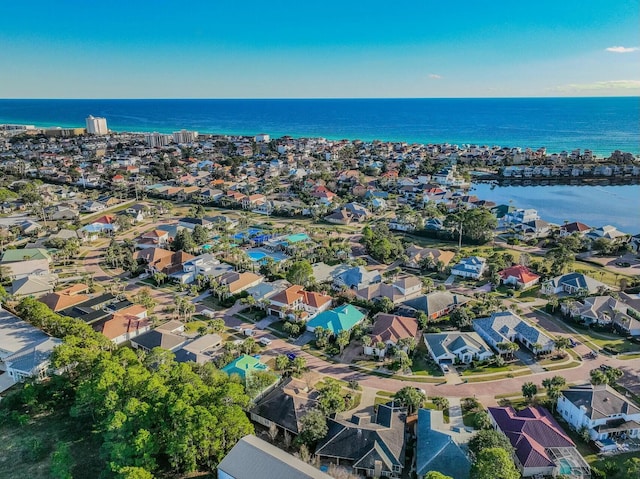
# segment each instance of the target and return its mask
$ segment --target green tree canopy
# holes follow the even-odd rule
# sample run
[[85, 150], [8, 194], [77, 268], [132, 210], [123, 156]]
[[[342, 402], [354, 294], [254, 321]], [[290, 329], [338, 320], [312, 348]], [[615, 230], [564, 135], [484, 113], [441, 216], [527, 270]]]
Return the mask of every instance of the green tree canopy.
[[426, 395], [420, 390], [414, 387], [406, 386], [401, 389], [395, 393], [394, 398], [397, 402], [408, 409], [409, 414], [411, 414], [417, 410], [423, 404], [426, 399]]
[[510, 453], [512, 452], [512, 447], [507, 437], [500, 432], [493, 429], [484, 429], [475, 433], [468, 443], [469, 450], [474, 457], [477, 457], [480, 452], [486, 449], [493, 448], [501, 448]]
[[455, 479], [450, 476], [445, 475], [437, 471], [429, 471], [424, 475], [424, 479]]
[[319, 409], [310, 409], [300, 420], [300, 432], [298, 439], [301, 443], [309, 445], [316, 443], [319, 440], [325, 437], [328, 431], [327, 421], [325, 415]]
[[301, 260], [293, 263], [289, 268], [286, 275], [286, 278], [290, 283], [305, 286], [314, 281], [313, 274], [313, 268], [308, 260]]
[[479, 452], [472, 466], [470, 473], [471, 479], [519, 479], [520, 475], [509, 453], [505, 450], [501, 448], [488, 448]]

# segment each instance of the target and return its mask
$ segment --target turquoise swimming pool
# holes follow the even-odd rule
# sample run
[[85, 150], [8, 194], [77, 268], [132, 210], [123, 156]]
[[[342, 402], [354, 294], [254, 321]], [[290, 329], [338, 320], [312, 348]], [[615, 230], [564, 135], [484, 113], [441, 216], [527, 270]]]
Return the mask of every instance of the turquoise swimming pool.
[[284, 260], [289, 257], [281, 253], [267, 251], [258, 249], [247, 250], [247, 254], [250, 259], [255, 262], [259, 262], [263, 261], [268, 257], [272, 258], [274, 261], [278, 262]]

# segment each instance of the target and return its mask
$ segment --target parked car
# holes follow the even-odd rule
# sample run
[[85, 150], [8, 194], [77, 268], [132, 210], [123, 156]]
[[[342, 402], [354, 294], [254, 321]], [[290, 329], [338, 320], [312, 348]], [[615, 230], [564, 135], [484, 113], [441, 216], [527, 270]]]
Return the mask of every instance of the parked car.
[[258, 341], [261, 345], [265, 346], [269, 346], [272, 342], [271, 340], [265, 337], [263, 337], [258, 340]]
[[442, 367], [442, 371], [445, 373], [449, 373], [450, 371], [449, 367], [445, 364], [443, 364]]
[[255, 333], [256, 332], [252, 329], [244, 329], [243, 332], [244, 335], [247, 336], [253, 336]]
[[297, 356], [295, 355], [297, 354], [291, 353], [287, 353], [286, 355], [289, 360], [291, 361], [295, 360]]

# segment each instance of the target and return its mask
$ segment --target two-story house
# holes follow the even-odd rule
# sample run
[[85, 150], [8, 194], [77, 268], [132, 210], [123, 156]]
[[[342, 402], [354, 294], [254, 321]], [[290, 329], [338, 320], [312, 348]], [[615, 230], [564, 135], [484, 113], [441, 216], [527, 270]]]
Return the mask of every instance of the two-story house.
[[282, 319], [289, 318], [300, 317], [306, 319], [310, 319], [320, 312], [328, 310], [331, 306], [332, 301], [332, 297], [328, 295], [316, 292], [305, 291], [303, 287], [299, 285], [293, 285], [288, 288], [275, 294], [268, 299], [269, 303], [267, 307], [268, 314], [276, 316]]
[[590, 438], [595, 441], [601, 451], [616, 450], [618, 442], [624, 442], [626, 438], [640, 438], [640, 408], [622, 395], [607, 385], [589, 385], [572, 386], [562, 391], [557, 403], [558, 413], [576, 430], [587, 428]]

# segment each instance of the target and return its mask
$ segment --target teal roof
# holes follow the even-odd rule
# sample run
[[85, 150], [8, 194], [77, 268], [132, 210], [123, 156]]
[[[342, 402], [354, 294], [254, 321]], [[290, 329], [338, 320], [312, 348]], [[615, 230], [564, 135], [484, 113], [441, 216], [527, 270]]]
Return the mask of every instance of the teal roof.
[[2, 263], [12, 262], [16, 262], [26, 260], [26, 259], [33, 260], [46, 259], [50, 261], [51, 257], [46, 249], [40, 248], [26, 248], [24, 249], [7, 249], [4, 253], [2, 257]]
[[239, 357], [221, 369], [223, 371], [229, 375], [236, 374], [240, 376], [245, 381], [247, 374], [258, 371], [264, 371], [269, 370], [267, 366], [254, 357], [246, 354]]
[[350, 304], [346, 304], [335, 309], [323, 312], [318, 315], [307, 323], [308, 326], [312, 328], [321, 327], [332, 332], [333, 334], [337, 334], [342, 331], [351, 329], [365, 317], [365, 314]]

